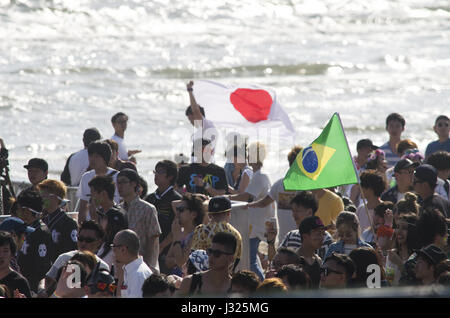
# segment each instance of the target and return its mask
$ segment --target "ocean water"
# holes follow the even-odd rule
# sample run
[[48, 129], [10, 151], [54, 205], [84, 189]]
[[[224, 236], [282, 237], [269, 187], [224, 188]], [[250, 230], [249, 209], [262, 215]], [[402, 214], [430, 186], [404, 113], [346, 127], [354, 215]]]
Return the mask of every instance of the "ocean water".
[[[42, 157], [48, 161], [50, 178], [58, 178], [68, 155], [82, 148], [82, 134], [85, 128], [96, 126], [106, 138], [114, 133], [109, 119], [115, 112], [124, 111], [130, 118], [125, 138], [128, 149], [141, 149], [143, 153], [137, 154], [138, 169], [149, 183], [150, 189], [154, 189], [152, 171], [157, 160], [169, 158], [186, 148], [176, 130], [191, 127], [183, 113], [189, 101], [184, 85], [191, 79], [208, 79], [229, 83], [251, 83], [269, 86], [275, 89], [280, 103], [288, 114], [296, 129], [294, 140], [269, 145], [269, 154], [264, 167], [274, 180], [285, 173], [288, 165], [286, 155], [293, 143], [308, 146], [317, 136], [335, 111], [340, 113], [351, 151], [356, 152], [356, 142], [362, 138], [371, 138], [376, 145], [386, 142], [385, 119], [390, 112], [400, 112], [406, 119], [406, 127], [403, 137], [413, 139], [423, 152], [427, 144], [437, 138], [432, 129], [437, 114], [450, 115], [450, 6], [448, 0], [381, 0], [377, 1], [291, 0], [242, 0], [214, 1], [162, 0], [151, 1], [125, 0], [89, 0], [67, 1], [0, 0], [0, 134], [10, 151], [10, 175], [13, 180], [28, 180], [23, 166], [31, 157]], [[223, 164], [225, 159], [218, 150], [217, 163]]]

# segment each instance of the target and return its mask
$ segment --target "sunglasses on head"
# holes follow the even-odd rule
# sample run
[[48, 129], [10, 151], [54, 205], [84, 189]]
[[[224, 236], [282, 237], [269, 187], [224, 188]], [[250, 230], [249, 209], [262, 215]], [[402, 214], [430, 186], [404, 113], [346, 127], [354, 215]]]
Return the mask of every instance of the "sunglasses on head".
[[39, 212], [31, 208], [27, 207], [23, 207], [21, 208], [29, 210], [32, 214], [33, 214], [38, 217], [43, 213], [41, 212]]
[[96, 241], [97, 240], [96, 238], [88, 237], [79, 236], [78, 235], [77, 240], [81, 242], [91, 243]]
[[230, 253], [219, 250], [215, 250], [211, 248], [208, 248], [207, 250], [207, 254], [210, 255], [211, 255], [217, 258], [221, 256], [222, 254], [225, 255], [232, 255], [235, 253]]
[[323, 275], [325, 276], [327, 276], [331, 273], [340, 274], [344, 274], [341, 272], [339, 272], [331, 269], [327, 267], [321, 267], [321, 273], [325, 274]]
[[95, 284], [89, 285], [90, 289], [91, 289], [91, 293], [95, 293], [101, 291], [108, 291], [111, 295], [112, 293], [113, 295], [117, 288], [117, 285], [113, 284], [109, 284], [102, 282], [98, 282]]

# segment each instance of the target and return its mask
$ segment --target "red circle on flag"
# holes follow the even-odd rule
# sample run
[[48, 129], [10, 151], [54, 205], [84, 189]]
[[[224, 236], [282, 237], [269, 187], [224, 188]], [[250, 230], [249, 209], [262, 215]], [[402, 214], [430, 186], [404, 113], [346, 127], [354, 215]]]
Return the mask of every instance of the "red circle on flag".
[[241, 113], [247, 121], [254, 123], [267, 119], [270, 112], [273, 101], [271, 95], [267, 91], [263, 90], [246, 89], [238, 88], [230, 95], [230, 101], [233, 105], [235, 109]]

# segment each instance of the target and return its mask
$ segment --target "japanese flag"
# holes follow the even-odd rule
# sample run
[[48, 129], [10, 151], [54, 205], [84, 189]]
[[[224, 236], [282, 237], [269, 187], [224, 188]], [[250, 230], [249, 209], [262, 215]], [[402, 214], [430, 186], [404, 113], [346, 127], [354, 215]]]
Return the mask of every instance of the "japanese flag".
[[243, 129], [249, 128], [253, 129], [266, 128], [280, 129], [280, 135], [294, 136], [295, 130], [288, 116], [277, 101], [276, 94], [273, 89], [253, 84], [239, 85], [226, 85], [217, 82], [206, 80], [194, 80], [193, 92], [197, 103], [205, 109], [205, 115], [206, 119], [210, 120], [217, 126], [238, 128]]

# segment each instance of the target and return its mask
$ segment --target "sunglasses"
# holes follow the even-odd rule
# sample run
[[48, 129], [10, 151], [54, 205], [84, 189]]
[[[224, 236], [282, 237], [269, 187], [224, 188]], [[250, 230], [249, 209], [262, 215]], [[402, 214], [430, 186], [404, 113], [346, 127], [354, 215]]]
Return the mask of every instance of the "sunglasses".
[[21, 208], [29, 210], [31, 213], [39, 217], [42, 213], [43, 212], [39, 212], [31, 208], [27, 207], [21, 207]]
[[327, 267], [321, 267], [321, 269], [320, 269], [324, 276], [328, 276], [331, 273], [340, 274], [344, 274], [341, 272], [339, 272], [331, 269]]
[[445, 123], [441, 122], [436, 125], [439, 127], [448, 127], [449, 125], [449, 123]]
[[178, 206], [177, 208], [176, 206], [176, 211], [179, 213], [181, 213], [189, 209], [185, 206]]
[[109, 284], [102, 282], [98, 282], [95, 284], [89, 285], [90, 289], [91, 289], [91, 293], [95, 293], [99, 291], [107, 291], [112, 294], [114, 294], [117, 288], [117, 285], [113, 284]]
[[98, 239], [89, 237], [78, 236], [77, 239], [78, 241], [82, 242], [91, 243], [96, 241]]
[[230, 253], [219, 250], [216, 250], [209, 248], [208, 247], [207, 252], [208, 256], [211, 255], [217, 258], [221, 256], [222, 255], [234, 255], [234, 253]]

